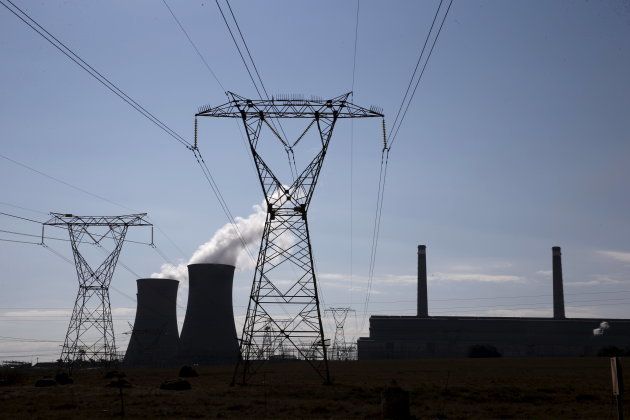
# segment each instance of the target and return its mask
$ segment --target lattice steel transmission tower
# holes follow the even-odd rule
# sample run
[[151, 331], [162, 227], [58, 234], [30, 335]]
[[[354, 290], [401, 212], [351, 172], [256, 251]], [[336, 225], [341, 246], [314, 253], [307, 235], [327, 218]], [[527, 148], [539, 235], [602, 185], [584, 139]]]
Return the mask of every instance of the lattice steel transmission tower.
[[[252, 285], [249, 303], [240, 344], [240, 357], [234, 372], [233, 382], [246, 383], [265, 359], [259, 356], [268, 352], [269, 335], [273, 333], [295, 349], [298, 358], [308, 361], [326, 383], [330, 381], [327, 354], [320, 309], [320, 303], [313, 261], [307, 213], [336, 122], [340, 119], [374, 117], [384, 118], [382, 112], [374, 107], [367, 109], [348, 102], [349, 93], [327, 100], [314, 97], [307, 99], [297, 96], [253, 100], [228, 92], [230, 101], [217, 107], [202, 107], [195, 117], [236, 118], [242, 120], [267, 206], [267, 215]], [[304, 168], [300, 172], [296, 163], [296, 146], [307, 144], [309, 136], [312, 140], [305, 152], [316, 150], [314, 156], [306, 159]], [[302, 124], [294, 141], [287, 139], [281, 122], [291, 125], [293, 119], [306, 120], [306, 127]], [[279, 156], [290, 164], [291, 180], [287, 182], [272, 165], [277, 163]], [[286, 325], [276, 320], [288, 316], [290, 320]], [[275, 154], [271, 142], [276, 147]]]
[[346, 343], [344, 327], [346, 320], [350, 312], [355, 312], [354, 309], [347, 307], [332, 307], [325, 310], [326, 313], [330, 313], [332, 315], [335, 326], [335, 334], [331, 350], [331, 360], [349, 360], [350, 358], [352, 347]]
[[[120, 253], [129, 227], [142, 226], [151, 226], [151, 246], [153, 242], [153, 227], [145, 218], [147, 213], [116, 216], [80, 216], [69, 214], [51, 213], [51, 219], [44, 223], [42, 230], [42, 244], [44, 243], [46, 226], [65, 227], [68, 231], [79, 283], [79, 288], [70, 322], [62, 349], [60, 360], [71, 368], [77, 362], [91, 361], [108, 363], [117, 360], [117, 355], [109, 294], [109, 288]], [[88, 263], [80, 245], [85, 244], [99, 247], [104, 250], [103, 241], [114, 244], [112, 251], [105, 251], [106, 259], [95, 269]]]

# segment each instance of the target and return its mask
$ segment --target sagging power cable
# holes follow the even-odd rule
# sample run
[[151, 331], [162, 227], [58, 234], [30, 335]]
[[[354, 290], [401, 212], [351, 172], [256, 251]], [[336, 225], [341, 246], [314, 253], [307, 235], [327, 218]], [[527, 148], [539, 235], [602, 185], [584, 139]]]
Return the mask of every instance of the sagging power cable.
[[[129, 96], [117, 86], [90, 65], [62, 42], [43, 27], [23, 10], [18, 7], [10, 0], [0, 0], [1, 4], [22, 21], [67, 57], [107, 88], [145, 117], [151, 121], [171, 137], [183, 145], [194, 154], [196, 158], [201, 156], [200, 151], [191, 143], [160, 120]], [[241, 240], [244, 243], [242, 236], [225, 202], [222, 198], [222, 195], [205, 162], [203, 164], [205, 168], [204, 175], [209, 182], [212, 189], [220, 203], [229, 221], [233, 226]], [[210, 174], [209, 178], [206, 174]]]

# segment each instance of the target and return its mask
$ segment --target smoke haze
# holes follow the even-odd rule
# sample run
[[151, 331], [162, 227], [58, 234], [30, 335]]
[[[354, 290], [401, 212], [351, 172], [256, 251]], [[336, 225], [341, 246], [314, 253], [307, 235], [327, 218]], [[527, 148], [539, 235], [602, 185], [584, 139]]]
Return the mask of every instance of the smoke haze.
[[186, 281], [188, 277], [187, 264], [213, 263], [233, 265], [239, 267], [245, 267], [253, 265], [249, 257], [244, 251], [243, 241], [248, 246], [259, 242], [263, 231], [266, 215], [262, 205], [256, 205], [252, 207], [254, 212], [245, 218], [236, 217], [234, 223], [240, 232], [243, 242], [239, 237], [238, 233], [231, 222], [226, 224], [215, 232], [211, 239], [198, 247], [187, 263], [181, 263], [176, 265], [167, 263], [161, 266], [160, 272], [151, 274], [152, 278], [166, 278]]

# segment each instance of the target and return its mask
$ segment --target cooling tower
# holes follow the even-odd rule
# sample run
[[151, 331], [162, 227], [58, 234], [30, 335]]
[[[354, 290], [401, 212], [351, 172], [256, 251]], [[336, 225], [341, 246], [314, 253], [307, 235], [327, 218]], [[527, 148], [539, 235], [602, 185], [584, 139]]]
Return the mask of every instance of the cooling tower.
[[187, 309], [184, 323], [181, 333], [179, 358], [182, 363], [195, 364], [219, 364], [236, 362], [238, 355], [238, 345], [232, 306], [232, 288], [235, 266], [220, 264], [192, 264], [188, 266], [189, 278], [189, 293]]
[[179, 345], [176, 311], [177, 292], [179, 281], [169, 279], [145, 278], [137, 280], [137, 309], [132, 333], [124, 360], [124, 364], [132, 366], [166, 366], [175, 364]]
[[554, 315], [554, 319], [564, 319], [565, 317], [563, 286], [563, 279], [561, 257], [561, 248], [555, 245], [552, 249], [552, 259], [553, 281], [553, 297]]
[[418, 245], [418, 257], [417, 283], [417, 317], [428, 317], [428, 302], [427, 279], [426, 254], [426, 245]]

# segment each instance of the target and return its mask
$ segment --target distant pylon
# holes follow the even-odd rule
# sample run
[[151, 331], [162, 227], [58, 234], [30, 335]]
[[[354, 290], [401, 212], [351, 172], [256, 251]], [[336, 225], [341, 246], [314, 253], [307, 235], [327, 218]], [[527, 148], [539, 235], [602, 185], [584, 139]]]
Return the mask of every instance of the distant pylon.
[[[134, 226], [153, 226], [145, 220], [146, 213], [120, 216], [78, 216], [70, 214], [51, 213], [51, 219], [45, 223], [42, 232], [42, 244], [45, 238], [44, 231], [46, 226], [66, 227], [69, 233], [79, 284], [79, 288], [70, 322], [64, 342], [60, 360], [71, 368], [75, 362], [90, 362], [107, 363], [117, 360], [117, 355], [109, 294], [109, 288], [120, 253], [129, 227]], [[102, 244], [106, 239], [113, 241], [114, 248], [97, 268], [93, 269], [84, 257], [80, 249], [81, 244], [95, 245], [103, 249]]]
[[332, 307], [325, 310], [326, 313], [331, 313], [335, 324], [335, 334], [331, 350], [331, 360], [346, 360], [350, 359], [352, 346], [346, 344], [344, 328], [345, 322], [349, 313], [355, 311], [354, 309], [347, 307]]

